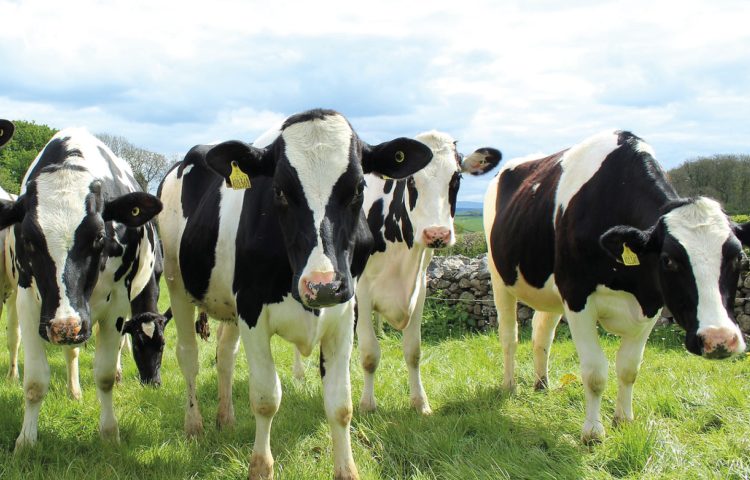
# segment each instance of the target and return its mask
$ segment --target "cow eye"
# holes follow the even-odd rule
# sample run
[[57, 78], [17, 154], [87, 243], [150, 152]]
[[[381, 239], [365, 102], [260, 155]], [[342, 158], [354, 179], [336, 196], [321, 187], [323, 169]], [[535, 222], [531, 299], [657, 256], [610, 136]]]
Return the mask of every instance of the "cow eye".
[[677, 262], [672, 258], [668, 255], [664, 254], [661, 257], [662, 266], [666, 271], [674, 272], [678, 270], [679, 266]]
[[364, 180], [363, 180], [355, 187], [353, 195], [350, 204], [355, 205], [361, 202], [363, 198], [364, 191], [365, 185], [366, 185]]

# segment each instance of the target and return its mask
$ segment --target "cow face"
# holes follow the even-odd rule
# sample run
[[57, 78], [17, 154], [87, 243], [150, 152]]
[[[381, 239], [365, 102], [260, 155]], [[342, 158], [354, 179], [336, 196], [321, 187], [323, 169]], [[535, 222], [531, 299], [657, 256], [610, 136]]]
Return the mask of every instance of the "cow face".
[[0, 119], [0, 147], [4, 146], [5, 144], [9, 142], [13, 135], [15, 128], [13, 123], [9, 121], [4, 119]]
[[165, 329], [171, 317], [165, 316], [150, 312], [146, 312], [135, 316], [123, 324], [122, 319], [118, 319], [117, 328], [123, 335], [127, 334], [131, 335], [133, 356], [139, 372], [140, 381], [144, 385], [161, 386], [160, 370], [165, 342]]
[[130, 227], [141, 226], [161, 210], [161, 202], [154, 196], [141, 192], [126, 194], [109, 201], [103, 198], [100, 183], [84, 168], [74, 165], [52, 165], [41, 170], [38, 176], [27, 184], [25, 193], [15, 201], [0, 201], [0, 229], [16, 223], [15, 229], [19, 272], [19, 287], [35, 289], [41, 304], [39, 332], [42, 337], [54, 344], [78, 344], [87, 340], [91, 332], [89, 299], [106, 260], [108, 247], [116, 242], [108, 237], [105, 223], [115, 221]]
[[466, 158], [456, 150], [456, 142], [450, 135], [435, 131], [418, 134], [416, 139], [430, 147], [434, 158], [426, 167], [407, 179], [407, 188], [409, 216], [414, 229], [414, 242], [429, 248], [438, 248], [450, 246], [455, 243], [454, 219], [458, 192], [463, 171], [474, 175], [481, 175], [489, 171], [501, 161], [501, 152], [492, 148], [478, 149]]
[[250, 176], [265, 175], [273, 177], [272, 195], [293, 273], [292, 295], [309, 308], [319, 308], [344, 302], [350, 299], [354, 292], [350, 269], [356, 238], [365, 227], [362, 205], [365, 184], [363, 174], [370, 173], [403, 179], [424, 167], [432, 156], [429, 148], [415, 140], [400, 138], [374, 146], [361, 142], [344, 117], [333, 111], [316, 110], [290, 117], [282, 127], [280, 135], [267, 148], [261, 149], [236, 141], [223, 143], [212, 148], [206, 155], [207, 164], [229, 181], [233, 165]]
[[651, 257], [656, 265], [656, 271], [664, 302], [674, 315], [676, 320], [686, 331], [686, 348], [692, 353], [709, 358], [722, 358], [745, 351], [746, 344], [733, 316], [734, 300], [742, 256], [742, 244], [750, 243], [750, 235], [744, 234], [749, 225], [733, 226], [716, 201], [705, 198], [699, 198], [683, 203], [662, 216], [652, 229], [644, 231], [624, 226], [614, 227], [602, 236], [601, 244], [620, 263], [624, 244], [639, 258]]

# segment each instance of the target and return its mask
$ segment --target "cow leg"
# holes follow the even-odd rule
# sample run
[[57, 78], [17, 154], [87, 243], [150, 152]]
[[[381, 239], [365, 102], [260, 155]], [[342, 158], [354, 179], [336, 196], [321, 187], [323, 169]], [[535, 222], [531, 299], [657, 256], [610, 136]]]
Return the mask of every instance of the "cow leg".
[[122, 335], [118, 350], [116, 370], [116, 382], [118, 383], [122, 381], [122, 354], [123, 350], [131, 350], [129, 335]]
[[362, 293], [358, 293], [357, 298], [358, 320], [356, 324], [360, 361], [363, 371], [363, 377], [364, 383], [359, 406], [360, 412], [373, 412], [377, 407], [374, 391], [375, 374], [381, 357], [381, 351], [378, 339], [375, 333], [372, 318], [372, 305], [370, 299]]
[[99, 429], [102, 439], [119, 442], [119, 430], [114, 411], [112, 398], [116, 375], [117, 361], [121, 337], [113, 320], [100, 321], [96, 339], [96, 345], [94, 361], [94, 377], [101, 408]]
[[582, 441], [587, 444], [603, 440], [605, 434], [600, 411], [602, 394], [606, 386], [608, 370], [608, 361], [600, 345], [597, 327], [597, 318], [587, 308], [580, 312], [572, 312], [566, 308], [565, 315], [569, 325], [574, 343], [579, 356], [581, 372], [585, 395], [585, 420], [582, 433]]
[[621, 344], [618, 350], [616, 360], [616, 369], [618, 380], [618, 389], [617, 398], [613, 421], [616, 424], [633, 421], [634, 416], [632, 410], [633, 386], [643, 358], [644, 349], [652, 328], [656, 319], [640, 331], [632, 335], [623, 336], [621, 340]]
[[561, 318], [561, 315], [547, 312], [535, 311], [532, 321], [532, 339], [534, 363], [536, 379], [535, 380], [535, 390], [542, 390], [547, 389], [549, 385], [548, 380], [548, 363], [551, 347], [554, 337], [556, 328]]
[[249, 475], [250, 480], [272, 479], [274, 462], [270, 445], [270, 431], [273, 418], [279, 407], [281, 400], [281, 385], [276, 370], [271, 352], [270, 341], [271, 335], [268, 331], [267, 321], [259, 321], [251, 330], [243, 319], [239, 319], [238, 323], [248, 363], [251, 407], [255, 417], [256, 425], [255, 440], [251, 457]]
[[420, 413], [424, 415], [430, 415], [432, 411], [422, 384], [420, 369], [421, 347], [421, 322], [424, 305], [426, 288], [425, 285], [421, 285], [417, 303], [407, 326], [403, 331], [402, 343], [403, 345], [403, 353], [409, 374], [410, 401], [413, 407]]
[[[8, 380], [15, 382], [19, 381], [18, 359], [18, 355], [21, 339], [21, 335], [15, 302], [16, 302], [16, 294], [15, 292], [6, 300], [7, 308], [6, 312], [7, 332], [7, 344], [9, 352], [10, 360], [9, 370], [7, 376]], [[0, 312], [2, 312], [2, 304], [0, 304]]]
[[305, 363], [299, 350], [296, 346], [294, 349], [295, 354], [294, 356], [293, 371], [293, 375], [296, 380], [300, 382], [305, 382], [305, 374], [306, 368]]
[[67, 347], [63, 349], [65, 354], [67, 369], [67, 376], [68, 392], [72, 399], [76, 400], [80, 400], [82, 396], [79, 378], [79, 347]]
[[493, 295], [498, 315], [498, 323], [499, 335], [503, 350], [504, 362], [504, 367], [503, 388], [507, 391], [511, 393], [515, 392], [516, 387], [515, 370], [515, 357], [518, 341], [517, 306], [516, 298], [505, 288], [500, 280], [495, 278], [494, 272], [492, 275]]
[[240, 331], [238, 325], [233, 322], [222, 322], [218, 331], [217, 348], [216, 361], [217, 359], [218, 385], [218, 391], [219, 401], [216, 422], [218, 429], [232, 428], [235, 423], [232, 395], [232, 380], [236, 357], [239, 349], [239, 343]]
[[23, 385], [25, 407], [22, 427], [15, 446], [16, 452], [25, 447], [36, 444], [38, 427], [38, 418], [42, 402], [49, 388], [50, 371], [44, 346], [44, 342], [38, 333], [40, 308], [31, 289], [19, 289], [17, 299], [17, 312], [20, 312], [20, 319], [25, 358]]
[[187, 394], [184, 427], [187, 436], [196, 436], [203, 433], [203, 422], [198, 403], [196, 389], [197, 376], [199, 368], [198, 357], [198, 346], [194, 326], [195, 308], [190, 302], [180, 288], [171, 288], [172, 284], [170, 282], [170, 298], [173, 315], [173, 321], [176, 327], [177, 337], [176, 355], [186, 383], [186, 390]]
[[[334, 478], [338, 480], [350, 480], [359, 478], [357, 468], [354, 462], [351, 448], [350, 425], [352, 415], [351, 392], [349, 365], [353, 341], [354, 313], [354, 301], [341, 306], [328, 309], [321, 315], [332, 316], [321, 321], [335, 323], [327, 325], [320, 346], [321, 372], [324, 392], [324, 406], [331, 431], [333, 450]], [[365, 317], [357, 324], [368, 323], [372, 331], [371, 317]]]

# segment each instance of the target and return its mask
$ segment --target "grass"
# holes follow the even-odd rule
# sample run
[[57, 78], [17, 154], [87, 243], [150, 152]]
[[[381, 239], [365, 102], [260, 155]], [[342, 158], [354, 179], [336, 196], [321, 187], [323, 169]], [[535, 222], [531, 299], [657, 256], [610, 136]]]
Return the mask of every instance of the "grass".
[[[518, 359], [519, 390], [512, 398], [500, 390], [502, 354], [497, 336], [453, 333], [445, 337], [427, 336], [423, 350], [423, 380], [435, 414], [424, 419], [410, 409], [399, 335], [391, 332], [382, 340], [383, 356], [376, 383], [379, 411], [365, 416], [356, 412], [351, 426], [354, 455], [363, 479], [607, 479], [612, 478], [735, 479], [750, 478], [750, 361], [706, 361], [684, 352], [680, 333], [671, 327], [657, 329], [652, 335], [635, 391], [635, 423], [615, 428], [611, 426], [616, 386], [613, 361], [602, 409], [609, 435], [604, 443], [589, 448], [578, 443], [583, 417], [583, 393], [580, 381], [561, 386], [560, 377], [571, 372], [580, 378], [575, 351], [565, 324], [560, 326], [552, 352], [550, 379], [553, 388], [546, 393], [534, 393], [529, 330], [522, 330]], [[189, 440], [183, 435], [184, 385], [174, 354], [175, 328], [168, 327], [168, 348], [164, 359], [161, 389], [141, 388], [131, 356], [124, 357], [124, 381], [115, 388], [115, 401], [122, 437], [121, 445], [102, 444], [97, 433], [98, 408], [92, 374], [93, 347], [81, 352], [82, 403], [67, 398], [62, 354], [50, 347], [51, 389], [42, 408], [38, 446], [15, 457], [12, 452], [23, 414], [22, 388], [0, 380], [0, 479], [68, 479], [91, 478], [122, 479], [245, 478], [255, 427], [247, 397], [247, 368], [241, 352], [234, 383], [237, 426], [232, 432], [218, 432], [214, 426], [217, 403], [213, 336], [209, 344], [201, 343], [199, 394], [206, 430], [201, 439]], [[331, 446], [322, 406], [321, 389], [314, 361], [309, 361], [306, 384], [298, 384], [291, 376], [292, 348], [276, 338], [272, 343], [284, 394], [271, 437], [278, 479], [328, 479], [332, 477]], [[353, 400], [356, 407], [362, 387], [361, 368], [352, 360]], [[602, 343], [610, 359], [615, 358], [616, 338], [602, 334]], [[4, 348], [0, 353], [0, 374], [7, 370], [8, 358]]]
[[469, 212], [458, 212], [454, 220], [455, 228], [458, 233], [471, 232], [483, 232], [483, 221], [481, 212], [467, 211]]

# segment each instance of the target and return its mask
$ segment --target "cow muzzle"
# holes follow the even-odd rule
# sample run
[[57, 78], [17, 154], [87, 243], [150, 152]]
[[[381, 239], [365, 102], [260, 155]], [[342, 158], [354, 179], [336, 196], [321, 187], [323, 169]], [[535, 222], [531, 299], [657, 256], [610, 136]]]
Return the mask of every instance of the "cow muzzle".
[[343, 282], [335, 280], [335, 272], [312, 272], [300, 278], [299, 290], [304, 304], [309, 307], [314, 308], [321, 308], [339, 304], [347, 300], [346, 295], [346, 290], [343, 286]]
[[449, 228], [441, 226], [436, 226], [423, 229], [422, 240], [425, 245], [430, 248], [443, 248], [449, 246], [451, 239], [451, 231]]
[[68, 317], [51, 320], [47, 325], [46, 328], [47, 339], [53, 344], [60, 345], [79, 344], [85, 342], [88, 338], [88, 329], [84, 329], [83, 323], [80, 318], [72, 317]]
[[712, 326], [703, 330], [699, 335], [702, 341], [703, 351], [703, 357], [711, 359], [720, 359], [729, 357], [736, 354], [742, 353], [746, 347], [745, 342], [738, 328]]

